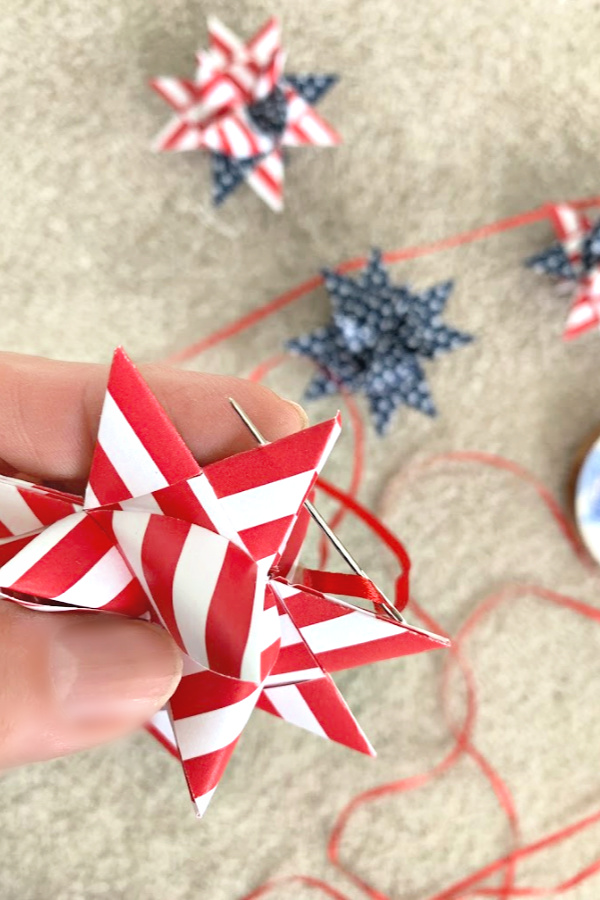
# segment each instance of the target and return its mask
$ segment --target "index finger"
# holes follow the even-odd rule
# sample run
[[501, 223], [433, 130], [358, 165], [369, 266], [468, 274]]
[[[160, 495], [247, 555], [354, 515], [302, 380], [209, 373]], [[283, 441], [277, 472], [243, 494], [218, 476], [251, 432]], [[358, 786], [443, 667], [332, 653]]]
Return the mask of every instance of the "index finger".
[[[11, 353], [0, 353], [0, 459], [5, 463], [4, 472], [25, 472], [47, 480], [80, 481], [88, 475], [108, 376], [108, 366], [92, 364], [63, 362]], [[238, 418], [230, 409], [227, 398], [233, 395], [269, 440], [299, 431], [307, 423], [302, 409], [295, 404], [281, 398], [264, 386], [232, 377], [182, 371], [163, 365], [140, 365], [140, 371], [196, 459], [202, 465], [255, 446], [255, 442]]]

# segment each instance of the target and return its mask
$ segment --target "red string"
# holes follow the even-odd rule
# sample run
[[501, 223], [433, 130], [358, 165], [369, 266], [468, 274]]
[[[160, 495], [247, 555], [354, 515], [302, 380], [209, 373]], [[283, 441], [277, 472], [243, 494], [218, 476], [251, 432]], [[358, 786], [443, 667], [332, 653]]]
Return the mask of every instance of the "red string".
[[[475, 687], [473, 678], [462, 651], [464, 641], [485, 616], [502, 602], [519, 597], [533, 595], [567, 609], [600, 624], [600, 610], [581, 601], [535, 585], [516, 585], [504, 589], [483, 601], [473, 612], [456, 636], [442, 682], [444, 714], [449, 725], [448, 681], [452, 663], [459, 666], [467, 687], [467, 708], [461, 729], [451, 725], [456, 740], [449, 753], [437, 765], [427, 772], [374, 788], [354, 798], [340, 814], [332, 832], [328, 847], [330, 861], [372, 900], [390, 900], [386, 896], [355, 874], [341, 859], [340, 852], [342, 838], [349, 821], [356, 810], [382, 797], [397, 793], [406, 793], [423, 786], [449, 769], [465, 753], [471, 756], [488, 779], [508, 819], [514, 842], [519, 838], [518, 817], [506, 785], [476, 748], [471, 739], [476, 716]], [[599, 811], [538, 841], [517, 849], [432, 896], [428, 900], [465, 899], [464, 890], [479, 884], [498, 872], [505, 871], [505, 883], [499, 888], [478, 888], [471, 896], [483, 894], [502, 898], [563, 893], [600, 871], [600, 859], [557, 886], [544, 888], [515, 888], [513, 879], [517, 863], [525, 858], [560, 843], [600, 821]], [[512, 472], [520, 479], [533, 486], [555, 520], [574, 551], [580, 554], [580, 547], [569, 522], [550, 492], [522, 467], [500, 457], [477, 453], [450, 453], [435, 457], [409, 469], [408, 473], [424, 472], [440, 461], [473, 462]], [[429, 629], [441, 631], [438, 623], [413, 603], [413, 609]], [[376, 533], [388, 546], [386, 528], [376, 528]], [[363, 521], [372, 528], [372, 517], [370, 513]], [[408, 480], [409, 474], [401, 479]]]
[[[450, 770], [460, 759], [467, 756], [477, 765], [493, 790], [509, 826], [512, 847], [510, 851], [430, 896], [427, 900], [469, 900], [476, 897], [492, 897], [502, 900], [563, 894], [600, 872], [600, 858], [554, 886], [515, 885], [519, 863], [551, 847], [555, 847], [600, 823], [600, 809], [533, 842], [521, 846], [518, 814], [507, 785], [476, 746], [473, 739], [478, 707], [475, 679], [464, 651], [465, 643], [485, 617], [503, 603], [534, 596], [600, 624], [600, 610], [576, 599], [536, 585], [520, 584], [506, 587], [487, 598], [476, 607], [461, 627], [448, 654], [441, 681], [443, 714], [452, 737], [452, 744], [440, 761], [428, 771], [372, 788], [352, 799], [339, 813], [328, 842], [328, 853], [331, 863], [371, 900], [392, 900], [350, 869], [340, 856], [345, 832], [356, 811], [385, 797], [417, 790]], [[395, 483], [399, 485], [413, 480], [442, 463], [453, 462], [487, 466], [507, 472], [531, 486], [554, 519], [561, 533], [581, 562], [589, 567], [593, 565], [565, 514], [548, 489], [527, 470], [515, 463], [492, 454], [476, 452], [459, 452], [438, 455], [408, 468]], [[346, 512], [359, 519], [391, 550], [402, 567], [409, 566], [404, 549], [389, 529], [355, 499], [363, 470], [363, 426], [352, 398], [345, 397], [355, 437], [354, 465], [349, 492], [345, 492], [324, 481], [318, 486], [339, 503], [337, 522]], [[256, 324], [320, 286], [323, 278], [314, 277], [169, 358], [168, 362], [183, 362]], [[462, 245], [548, 218], [550, 206], [545, 206], [437, 242], [387, 253], [384, 258], [388, 263], [411, 259]], [[347, 896], [321, 879], [310, 876], [295, 875], [268, 880], [243, 899], [257, 900], [283, 884], [302, 884], [334, 900], [350, 900]], [[462, 721], [456, 724], [450, 713], [450, 686], [452, 674], [458, 669], [465, 686], [465, 706]], [[438, 622], [413, 602], [413, 613], [431, 630], [444, 633]], [[280, 355], [260, 365], [250, 376], [259, 381], [284, 359]], [[358, 258], [343, 263], [338, 269], [343, 272], [361, 268], [367, 260]], [[573, 202], [577, 209], [600, 205], [600, 197], [593, 197]], [[489, 886], [486, 882], [497, 874], [502, 876], [501, 885]]]
[[[362, 480], [364, 469], [364, 427], [358, 407], [353, 396], [340, 384], [340, 393], [348, 415], [353, 435], [353, 461], [351, 478], [348, 492], [352, 497], [356, 496]], [[283, 363], [290, 361], [290, 357], [279, 353], [259, 364], [248, 376], [248, 380], [260, 382], [272, 371]], [[322, 534], [319, 545], [319, 558], [318, 565], [322, 570], [326, 565], [329, 557], [331, 546], [326, 536]], [[348, 511], [342, 502], [328, 524], [334, 531], [338, 528]]]
[[[600, 858], [553, 887], [515, 886], [516, 871], [520, 862], [581, 833], [600, 822], [600, 810], [526, 845], [518, 846], [519, 836], [518, 816], [507, 785], [476, 747], [472, 738], [477, 714], [475, 679], [464, 654], [463, 645], [482, 620], [501, 604], [527, 596], [535, 596], [600, 624], [600, 610], [584, 602], [537, 585], [524, 584], [505, 587], [478, 605], [456, 635], [442, 679], [442, 695], [444, 715], [454, 737], [452, 747], [439, 762], [428, 771], [375, 787], [353, 798], [339, 814], [328, 843], [328, 854], [332, 864], [371, 900], [391, 900], [388, 895], [378, 890], [350, 868], [341, 858], [341, 846], [346, 829], [355, 812], [381, 798], [416, 790], [448, 771], [466, 754], [479, 766], [494, 791], [510, 826], [513, 850], [431, 896], [427, 900], [464, 900], [468, 897], [491, 896], [505, 900], [509, 898], [562, 894], [600, 872]], [[469, 462], [508, 471], [524, 482], [533, 486], [573, 550], [580, 551], [570, 523], [551, 494], [533, 475], [514, 463], [489, 454], [450, 453], [435, 457], [409, 469], [413, 473], [427, 471], [441, 461]], [[337, 500], [347, 503], [348, 510], [357, 517], [404, 563], [398, 540], [375, 516], [338, 488], [322, 481], [319, 487]], [[466, 687], [465, 717], [458, 727], [452, 720], [449, 711], [449, 681], [454, 666], [459, 668]], [[414, 603], [413, 611], [428, 628], [444, 633], [439, 623]], [[483, 883], [495, 874], [503, 874], [504, 880], [499, 887], [488, 887]], [[261, 886], [261, 894], [251, 894], [245, 900], [266, 894], [282, 881], [277, 880]], [[331, 897], [330, 886], [318, 881], [313, 885]]]
[[[315, 290], [323, 284], [323, 277], [319, 275], [309, 279], [204, 338], [170, 355], [163, 362], [176, 364], [188, 361], [203, 352], [246, 330]], [[536, 223], [550, 218], [551, 205], [547, 204], [536, 209], [469, 230], [447, 238], [426, 244], [387, 252], [383, 256], [384, 261], [390, 263], [417, 258], [484, 239], [500, 233]], [[367, 261], [365, 257], [358, 257], [346, 261], [338, 266], [338, 271], [343, 272], [351, 271], [364, 267]], [[571, 205], [579, 209], [596, 206], [600, 206], [600, 195], [572, 201]]]
[[564, 514], [560, 505], [545, 485], [530, 472], [515, 462], [494, 454], [478, 451], [454, 451], [433, 455], [404, 469], [392, 481], [390, 486], [395, 487], [413, 479], [421, 473], [445, 463], [477, 463], [493, 468], [506, 471], [514, 475], [520, 480], [532, 486], [534, 490], [551, 514], [574, 553], [587, 568], [596, 571], [597, 567], [587, 552], [571, 522]]

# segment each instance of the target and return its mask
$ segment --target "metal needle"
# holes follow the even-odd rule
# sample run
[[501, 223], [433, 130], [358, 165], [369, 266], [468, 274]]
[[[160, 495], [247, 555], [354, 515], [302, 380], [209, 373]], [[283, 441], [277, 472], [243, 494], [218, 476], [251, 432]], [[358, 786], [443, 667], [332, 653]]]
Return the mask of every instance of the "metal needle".
[[[306, 499], [304, 506], [315, 522], [324, 533], [343, 559], [356, 574], [373, 584], [381, 598], [381, 605], [389, 617], [402, 624], [406, 624], [406, 620], [365, 572], [345, 546], [329, 526], [327, 522], [311, 502]], [[263, 446], [269, 443], [235, 400], [230, 397], [229, 402], [242, 421], [259, 444]]]

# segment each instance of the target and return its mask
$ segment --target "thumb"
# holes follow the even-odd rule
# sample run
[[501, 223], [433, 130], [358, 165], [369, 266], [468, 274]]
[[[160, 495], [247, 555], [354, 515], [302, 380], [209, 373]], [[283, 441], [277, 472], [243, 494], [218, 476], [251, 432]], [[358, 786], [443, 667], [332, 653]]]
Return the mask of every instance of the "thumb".
[[181, 677], [182, 657], [175, 643], [163, 629], [145, 622], [105, 614], [43, 613], [28, 610], [0, 600], [0, 768], [62, 755], [101, 743], [133, 730], [148, 720], [171, 696]]

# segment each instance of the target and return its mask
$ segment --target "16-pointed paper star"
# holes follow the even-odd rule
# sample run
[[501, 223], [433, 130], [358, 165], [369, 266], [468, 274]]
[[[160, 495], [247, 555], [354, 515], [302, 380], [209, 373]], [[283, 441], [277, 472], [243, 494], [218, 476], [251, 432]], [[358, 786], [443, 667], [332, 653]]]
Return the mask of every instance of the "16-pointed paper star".
[[311, 358], [322, 367], [305, 392], [308, 400], [338, 392], [341, 387], [352, 393], [362, 392], [367, 396], [377, 432], [385, 433], [395, 410], [403, 403], [433, 417], [436, 411], [419, 358], [429, 359], [469, 343], [473, 337], [441, 322], [441, 316], [453, 286], [452, 282], [445, 282], [418, 293], [403, 285], [392, 285], [379, 250], [373, 250], [367, 266], [357, 280], [330, 270], [324, 270], [323, 274], [332, 305], [332, 323], [290, 341], [286, 345], [291, 351]]
[[560, 242], [526, 260], [525, 264], [536, 271], [574, 285], [574, 297], [562, 337], [568, 340], [577, 337], [587, 331], [600, 326], [600, 220], [593, 225], [582, 212], [566, 204], [551, 207], [551, 218]]
[[241, 183], [246, 182], [273, 210], [283, 209], [284, 147], [305, 145], [332, 146], [340, 142], [337, 132], [312, 108], [338, 80], [334, 75], [283, 75], [285, 55], [281, 47], [280, 25], [273, 18], [246, 44], [215, 18], [208, 21], [209, 49], [197, 55], [198, 66], [193, 80], [165, 77], [154, 79], [150, 85], [175, 109], [175, 115], [156, 140], [155, 148], [162, 151], [207, 150], [211, 155], [214, 203], [219, 206]]

